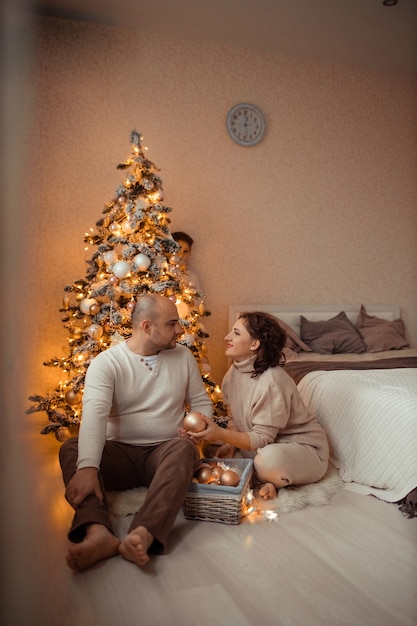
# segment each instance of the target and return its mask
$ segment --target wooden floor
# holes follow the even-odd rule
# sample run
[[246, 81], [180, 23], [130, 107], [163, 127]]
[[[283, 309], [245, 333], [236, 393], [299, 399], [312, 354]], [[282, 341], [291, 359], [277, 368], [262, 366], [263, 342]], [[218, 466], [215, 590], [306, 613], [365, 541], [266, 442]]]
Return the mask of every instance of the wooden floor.
[[[36, 428], [26, 436], [19, 435], [17, 446], [3, 450], [2, 478], [3, 486], [2, 562], [3, 626], [167, 626], [180, 624], [185, 626], [322, 625], [388, 626], [417, 625], [417, 519], [405, 520], [395, 505], [385, 503], [374, 498], [343, 491], [337, 495], [329, 506], [315, 507], [281, 516], [277, 522], [244, 522], [238, 526], [185, 520], [182, 513], [178, 516], [167, 554], [156, 557], [143, 569], [116, 556], [81, 574], [72, 574], [65, 564], [66, 532], [73, 512], [63, 498], [63, 488], [57, 460], [58, 445], [52, 438], [38, 435]], [[128, 526], [129, 518], [117, 518], [117, 533], [121, 536]]]

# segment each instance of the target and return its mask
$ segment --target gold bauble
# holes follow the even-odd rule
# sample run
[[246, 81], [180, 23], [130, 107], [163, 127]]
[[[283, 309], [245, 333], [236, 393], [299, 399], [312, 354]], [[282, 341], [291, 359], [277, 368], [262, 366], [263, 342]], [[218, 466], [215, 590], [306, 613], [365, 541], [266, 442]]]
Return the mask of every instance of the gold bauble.
[[224, 470], [219, 465], [215, 465], [217, 466], [212, 467], [212, 473], [213, 481], [218, 483], [219, 485], [221, 480]]
[[66, 427], [61, 426], [55, 431], [55, 435], [56, 439], [60, 442], [64, 442], [65, 441], [71, 437], [71, 434], [68, 428]]
[[92, 324], [87, 328], [87, 332], [90, 337], [95, 340], [96, 340], [100, 339], [103, 334], [103, 327], [98, 324]]
[[236, 472], [231, 469], [227, 470], [225, 470], [221, 475], [219, 480], [219, 484], [226, 486], [229, 486], [234, 487], [238, 485], [240, 481], [240, 477]]
[[65, 394], [65, 399], [66, 403], [70, 406], [76, 406], [80, 404], [82, 400], [82, 394], [80, 391], [76, 392], [73, 389], [69, 389]]
[[212, 469], [209, 467], [203, 466], [205, 467], [200, 467], [195, 474], [195, 476], [197, 479], [199, 483], [201, 483], [206, 484], [212, 481]]
[[189, 412], [184, 418], [183, 422], [183, 426], [186, 431], [195, 432], [195, 433], [203, 431], [206, 427], [206, 423], [201, 413], [197, 412]]

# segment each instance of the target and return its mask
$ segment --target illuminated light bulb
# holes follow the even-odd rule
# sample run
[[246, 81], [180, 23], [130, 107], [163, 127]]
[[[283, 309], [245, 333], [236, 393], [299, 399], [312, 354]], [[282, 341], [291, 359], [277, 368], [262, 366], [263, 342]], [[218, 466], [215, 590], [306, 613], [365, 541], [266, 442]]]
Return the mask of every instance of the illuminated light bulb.
[[163, 189], [159, 189], [152, 194], [151, 193], [151, 198], [155, 201], [163, 200], [164, 198], [164, 194]]

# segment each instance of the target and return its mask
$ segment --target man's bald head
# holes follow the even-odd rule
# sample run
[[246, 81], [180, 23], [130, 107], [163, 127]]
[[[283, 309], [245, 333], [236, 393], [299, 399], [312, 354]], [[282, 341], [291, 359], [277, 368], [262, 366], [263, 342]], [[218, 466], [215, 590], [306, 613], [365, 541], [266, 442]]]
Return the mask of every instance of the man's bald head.
[[153, 323], [157, 321], [162, 313], [170, 313], [173, 315], [177, 314], [177, 310], [175, 304], [166, 297], [154, 294], [148, 294], [141, 296], [137, 300], [132, 315], [132, 328], [137, 328], [139, 324], [145, 320], [147, 320]]

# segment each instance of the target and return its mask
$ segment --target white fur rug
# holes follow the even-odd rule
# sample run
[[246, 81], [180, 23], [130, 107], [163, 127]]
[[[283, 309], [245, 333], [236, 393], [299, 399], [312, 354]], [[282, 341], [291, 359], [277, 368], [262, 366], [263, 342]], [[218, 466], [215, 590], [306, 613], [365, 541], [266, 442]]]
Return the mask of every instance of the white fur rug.
[[[329, 469], [323, 479], [316, 483], [307, 485], [292, 487], [287, 487], [279, 490], [277, 498], [270, 500], [265, 500], [256, 498], [256, 506], [258, 510], [265, 511], [276, 511], [278, 516], [299, 510], [309, 506], [321, 506], [329, 504], [334, 495], [344, 487], [344, 483], [340, 477], [338, 471], [333, 466], [329, 466]], [[136, 513], [144, 502], [147, 490], [144, 486], [135, 489], [119, 492], [107, 492], [107, 497], [111, 514], [115, 516], [125, 516]]]
[[324, 477], [316, 483], [299, 486], [292, 486], [280, 489], [276, 498], [270, 500], [256, 499], [258, 507], [262, 510], [275, 510], [278, 516], [300, 510], [308, 506], [319, 506], [328, 505], [337, 492], [344, 488], [344, 482], [340, 477], [337, 469], [330, 465], [328, 470]]

